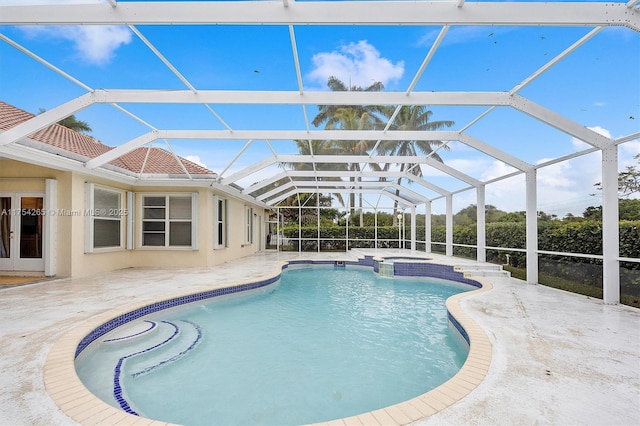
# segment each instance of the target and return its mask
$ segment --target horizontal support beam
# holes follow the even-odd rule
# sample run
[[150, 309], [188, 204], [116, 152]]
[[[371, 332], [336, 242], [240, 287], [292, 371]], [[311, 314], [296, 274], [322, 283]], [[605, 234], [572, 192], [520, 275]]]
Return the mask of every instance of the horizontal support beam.
[[[395, 195], [386, 191], [380, 191], [368, 189], [358, 189], [347, 191], [334, 191], [316, 188], [310, 188], [303, 191], [293, 189], [277, 197], [267, 201], [265, 203], [272, 206], [276, 206], [281, 201], [289, 197], [298, 193], [340, 194], [348, 193], [361, 194], [367, 194], [384, 195], [389, 198], [396, 201], [403, 206], [409, 207], [414, 205], [411, 201]], [[430, 201], [428, 198], [426, 202]]]
[[185, 104], [236, 104], [243, 105], [247, 104], [284, 105], [356, 105], [360, 104], [377, 105], [487, 105], [508, 106], [511, 100], [509, 92], [478, 92], [456, 91], [430, 92], [417, 91], [413, 93], [385, 91], [381, 92], [359, 91], [306, 91], [302, 93], [298, 91], [211, 90], [203, 90], [196, 92], [185, 90], [106, 89], [94, 90], [94, 102], [99, 103], [150, 103]]
[[43, 24], [114, 25], [198, 24], [313, 25], [461, 25], [530, 25], [581, 26], [616, 25], [639, 26], [638, 14], [623, 3], [604, 3], [528, 2], [522, 3], [498, 2], [466, 3], [461, 9], [453, 2], [425, 1], [416, 2], [400, 1], [381, 1], [309, 2], [289, 2], [288, 7], [284, 7], [281, 1], [205, 2], [120, 2], [115, 8], [107, 3], [97, 4], [8, 6], [0, 7], [0, 24], [19, 25]]
[[339, 192], [345, 190], [349, 191], [353, 190], [366, 189], [378, 191], [381, 193], [385, 192], [386, 188], [391, 188], [400, 191], [398, 195], [409, 201], [411, 200], [402, 196], [403, 193], [407, 193], [412, 197], [422, 202], [428, 201], [428, 199], [422, 195], [415, 192], [394, 182], [343, 181], [330, 182], [326, 181], [294, 181], [292, 184], [297, 188], [302, 189], [304, 193], [308, 188], [315, 188], [329, 190], [334, 190]]

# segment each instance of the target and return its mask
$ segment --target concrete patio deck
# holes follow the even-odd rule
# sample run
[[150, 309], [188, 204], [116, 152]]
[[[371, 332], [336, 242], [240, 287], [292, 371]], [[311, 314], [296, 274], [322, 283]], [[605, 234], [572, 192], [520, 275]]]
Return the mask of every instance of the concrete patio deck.
[[[620, 305], [613, 306], [603, 305], [601, 301], [505, 277], [490, 277], [493, 290], [464, 298], [460, 305], [485, 331], [493, 345], [491, 366], [485, 380], [465, 398], [417, 424], [459, 425], [463, 424], [528, 425], [533, 424], [640, 425], [640, 310]], [[60, 336], [91, 317], [119, 307], [202, 286], [261, 277], [265, 270], [272, 270], [274, 261], [304, 258], [348, 260], [355, 253], [311, 254], [264, 253], [209, 268], [171, 269], [129, 269], [88, 277], [47, 281], [15, 287], [0, 287], [0, 332], [0, 425], [72, 425], [76, 423], [62, 412], [48, 395], [43, 382], [43, 367], [49, 350]], [[448, 264], [465, 264], [471, 261], [429, 254], [429, 257]], [[416, 254], [395, 250], [384, 254]]]

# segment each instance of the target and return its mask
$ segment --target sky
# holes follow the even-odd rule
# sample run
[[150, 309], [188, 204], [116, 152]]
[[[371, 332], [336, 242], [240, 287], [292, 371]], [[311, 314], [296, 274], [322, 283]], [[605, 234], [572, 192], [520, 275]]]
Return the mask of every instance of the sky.
[[[524, 97], [610, 138], [620, 138], [640, 131], [640, 34], [624, 27], [608, 27], [517, 93]], [[146, 26], [135, 27], [198, 90], [298, 90], [289, 32], [287, 26]], [[415, 87], [415, 91], [508, 91], [592, 30], [585, 27], [539, 27], [473, 26], [451, 28]], [[325, 90], [328, 77], [336, 76], [346, 83], [364, 87], [380, 80], [387, 91], [406, 91], [442, 28], [438, 27], [404, 26], [294, 26], [304, 90]], [[131, 29], [125, 26], [0, 26], [1, 34], [92, 88], [185, 90], [185, 85], [165, 66]], [[211, 105], [215, 115], [201, 105], [168, 105], [122, 104], [124, 108], [159, 129], [303, 129], [307, 127], [301, 106]], [[512, 108], [498, 107], [464, 132], [505, 152], [534, 165], [589, 148], [585, 143]], [[84, 89], [0, 39], [0, 100], [33, 113], [52, 108], [85, 93]], [[600, 197], [593, 184], [601, 180], [600, 156], [598, 152], [538, 170], [538, 209], [562, 217], [568, 213], [580, 216], [587, 206], [600, 205]], [[237, 161], [231, 161], [248, 141], [196, 141], [170, 140], [171, 148], [178, 154], [226, 176], [266, 158], [273, 148], [279, 155], [298, 152], [291, 141], [252, 141]], [[91, 136], [114, 147], [145, 133], [150, 129], [108, 105], [95, 105], [77, 113], [76, 117], [89, 123], [93, 130]], [[438, 153], [446, 163], [483, 182], [512, 172], [509, 166], [454, 140]], [[524, 175], [487, 185], [486, 202], [508, 212], [525, 210]], [[453, 130], [460, 130], [485, 111], [487, 107], [431, 106], [433, 120], [454, 120]], [[453, 192], [468, 186], [431, 168], [423, 167], [424, 178]], [[619, 170], [638, 162], [632, 157], [640, 152], [639, 139], [619, 145]], [[454, 212], [475, 203], [475, 191], [464, 191], [454, 196]], [[273, 166], [239, 183], [245, 186], [279, 172]], [[433, 213], [444, 213], [444, 199], [433, 202]], [[97, 3], [101, 0], [59, 0], [54, 3]], [[309, 106], [307, 116], [310, 122], [318, 110]], [[15, 4], [17, 0], [0, 0], [0, 5]], [[32, 3], [52, 3], [46, 0], [36, 0]], [[161, 140], [153, 146], [166, 147]], [[424, 193], [432, 199], [435, 193]]]

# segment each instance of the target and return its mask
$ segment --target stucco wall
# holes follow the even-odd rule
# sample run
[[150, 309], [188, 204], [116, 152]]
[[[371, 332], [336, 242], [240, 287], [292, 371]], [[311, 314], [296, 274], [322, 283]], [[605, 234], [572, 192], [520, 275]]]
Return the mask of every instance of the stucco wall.
[[[0, 192], [7, 193], [45, 193], [45, 179], [55, 179], [58, 183], [57, 200], [56, 202], [58, 209], [67, 210], [72, 209], [71, 173], [53, 169], [41, 167], [12, 160], [0, 159]], [[56, 275], [65, 277], [71, 275], [72, 268], [71, 261], [71, 248], [74, 231], [71, 221], [59, 216], [57, 221], [56, 238], [57, 242], [56, 251]]]
[[[247, 203], [227, 195], [217, 194], [209, 187], [157, 187], [133, 186], [79, 174], [40, 167], [10, 160], [0, 160], [0, 192], [45, 192], [45, 178], [56, 179], [57, 183], [56, 250], [56, 277], [83, 276], [111, 270], [133, 267], [204, 267], [221, 263], [240, 257], [250, 255], [261, 249], [259, 235], [252, 244], [244, 244], [245, 208]], [[198, 206], [197, 223], [198, 249], [141, 247], [141, 196], [148, 193], [167, 194], [189, 193], [198, 192]], [[85, 253], [85, 188], [87, 182], [113, 189], [134, 192], [134, 250], [120, 249], [95, 250], [91, 253]], [[226, 198], [228, 205], [228, 246], [214, 251], [214, 194]], [[255, 214], [256, 230], [264, 228], [256, 220], [266, 217], [263, 209], [252, 205]], [[132, 211], [124, 200], [126, 210]], [[124, 219], [125, 236], [127, 223]]]

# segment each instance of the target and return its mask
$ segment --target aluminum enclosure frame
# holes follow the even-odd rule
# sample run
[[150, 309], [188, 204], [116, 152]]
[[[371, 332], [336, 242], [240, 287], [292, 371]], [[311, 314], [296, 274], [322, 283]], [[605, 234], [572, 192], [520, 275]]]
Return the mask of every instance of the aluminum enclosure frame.
[[[617, 187], [617, 147], [621, 142], [638, 138], [640, 132], [616, 140], [602, 135], [519, 94], [522, 88], [570, 55], [602, 29], [611, 26], [623, 26], [632, 31], [640, 31], [640, 14], [637, 1], [619, 2], [518, 2], [424, 1], [416, 2], [366, 1], [326, 2], [321, 1], [157, 2], [120, 2], [111, 0], [103, 4], [75, 5], [0, 6], [0, 25], [127, 25], [182, 82], [188, 90], [93, 89], [2, 34], [1, 39], [82, 88], [86, 93], [0, 134], [0, 156], [60, 168], [129, 183], [140, 182], [151, 186], [167, 183], [166, 178], [116, 175], [107, 164], [137, 148], [148, 145], [159, 139], [239, 140], [248, 141], [246, 147], [254, 140], [369, 140], [373, 141], [432, 140], [457, 141], [511, 167], [514, 172], [500, 178], [524, 173], [526, 182], [527, 246], [527, 282], [537, 283], [537, 171], [539, 167], [502, 151], [487, 141], [481, 141], [465, 132], [497, 107], [510, 108], [586, 143], [594, 150], [602, 151], [604, 302], [619, 303], [619, 267]], [[424, 204], [427, 212], [431, 210], [431, 201], [445, 197], [447, 206], [447, 256], [453, 253], [451, 200], [454, 193], [476, 189], [478, 212], [484, 211], [484, 187], [488, 184], [448, 165], [427, 157], [385, 157], [369, 154], [354, 158], [343, 156], [293, 156], [275, 152], [271, 156], [227, 177], [224, 170], [216, 179], [203, 181], [185, 175], [179, 185], [207, 185], [261, 205], [275, 207], [283, 195], [277, 192], [260, 193], [268, 184], [257, 183], [238, 190], [237, 182], [271, 165], [279, 165], [283, 170], [277, 179], [289, 179], [286, 194], [318, 192], [353, 193], [375, 193], [400, 203], [414, 214], [416, 206]], [[407, 91], [385, 92], [329, 92], [304, 90], [294, 29], [298, 25], [433, 25], [444, 26]], [[200, 90], [191, 84], [135, 26], [175, 24], [204, 25], [288, 25], [298, 87], [298, 91], [218, 90]], [[590, 33], [547, 62], [510, 90], [496, 92], [474, 91], [421, 92], [413, 89], [451, 26], [577, 26], [594, 27]], [[389, 129], [394, 117], [380, 131], [312, 130], [307, 119], [306, 128], [270, 130], [231, 129], [210, 105], [299, 105], [303, 110], [310, 105], [392, 105], [398, 108], [403, 105], [481, 106], [488, 108], [480, 116], [456, 130], [437, 132], [394, 131]], [[80, 161], [34, 152], [22, 144], [30, 135], [75, 113], [98, 104], [111, 105], [148, 127], [149, 131], [93, 159]], [[158, 104], [203, 104], [227, 130], [182, 130], [166, 129], [137, 117], [119, 105], [133, 103]], [[366, 164], [377, 162], [415, 164], [438, 170], [464, 185], [463, 189], [446, 188], [407, 174], [400, 176], [396, 170], [381, 173], [365, 170], [353, 174], [354, 182], [331, 183], [331, 174], [317, 168], [318, 164], [350, 161]], [[405, 177], [438, 196], [429, 197], [393, 183], [397, 177]], [[306, 171], [287, 170], [285, 165], [304, 161], [312, 166]], [[478, 260], [484, 260], [485, 241], [478, 238]], [[484, 217], [478, 214], [478, 235], [484, 234]], [[358, 178], [387, 180], [379, 185], [364, 181], [358, 183]], [[385, 188], [391, 185], [398, 193], [392, 196]]]

